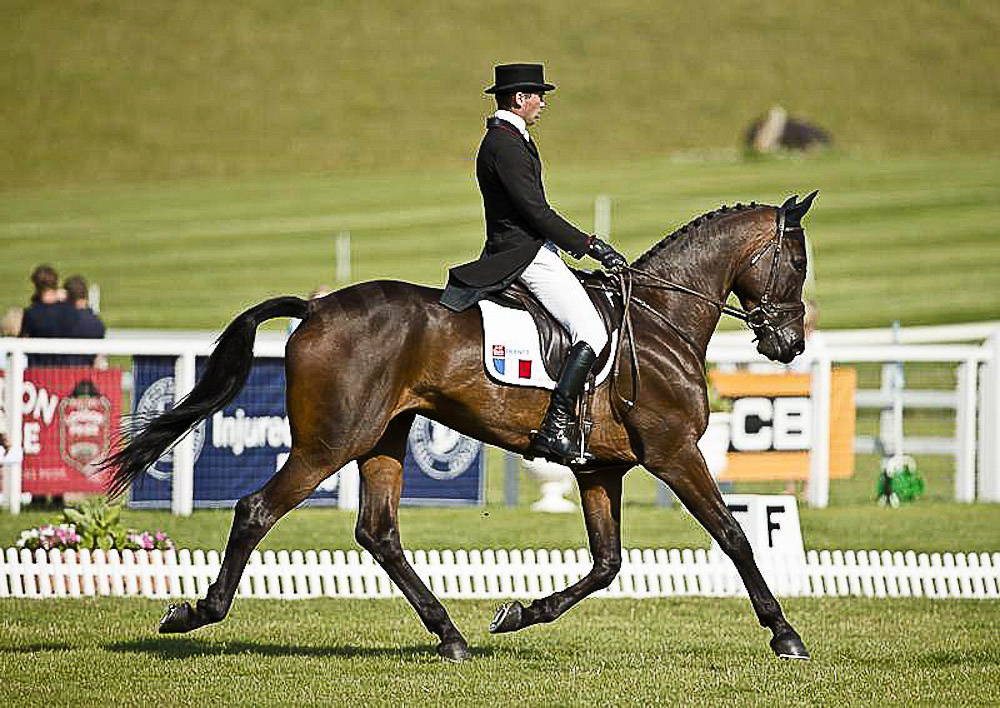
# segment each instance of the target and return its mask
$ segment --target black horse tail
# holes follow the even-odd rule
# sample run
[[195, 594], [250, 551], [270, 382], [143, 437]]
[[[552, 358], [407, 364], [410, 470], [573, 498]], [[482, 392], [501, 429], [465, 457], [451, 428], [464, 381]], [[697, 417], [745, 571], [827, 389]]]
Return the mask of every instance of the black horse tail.
[[259, 324], [269, 319], [282, 316], [307, 319], [309, 302], [298, 297], [286, 296], [265, 301], [251, 308], [233, 320], [219, 338], [200, 379], [190, 393], [172, 408], [150, 421], [123, 447], [101, 463], [101, 469], [106, 473], [106, 485], [110, 496], [117, 496], [127, 489], [133, 480], [157, 460], [170, 447], [192, 428], [233, 400], [247, 382], [253, 361], [253, 346]]

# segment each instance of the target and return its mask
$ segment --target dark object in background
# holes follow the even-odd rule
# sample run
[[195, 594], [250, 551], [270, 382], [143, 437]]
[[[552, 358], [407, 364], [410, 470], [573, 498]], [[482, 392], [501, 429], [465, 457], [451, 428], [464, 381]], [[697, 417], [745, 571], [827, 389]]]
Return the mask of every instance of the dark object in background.
[[832, 140], [828, 132], [801, 119], [789, 116], [786, 110], [780, 106], [773, 106], [766, 115], [756, 120], [747, 131], [745, 138], [747, 150], [754, 154], [768, 154], [783, 150], [809, 150], [827, 146]]

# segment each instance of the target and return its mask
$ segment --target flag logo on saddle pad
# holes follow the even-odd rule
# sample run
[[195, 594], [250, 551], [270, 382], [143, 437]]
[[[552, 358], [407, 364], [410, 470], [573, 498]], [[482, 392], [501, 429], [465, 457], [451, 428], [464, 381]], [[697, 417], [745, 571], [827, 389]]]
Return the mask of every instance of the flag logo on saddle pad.
[[492, 348], [493, 360], [494, 366], [498, 374], [505, 374], [505, 346], [501, 344], [494, 344]]
[[531, 367], [532, 363], [531, 360], [527, 360], [519, 359], [518, 364], [518, 374], [519, 378], [527, 379], [531, 379]]

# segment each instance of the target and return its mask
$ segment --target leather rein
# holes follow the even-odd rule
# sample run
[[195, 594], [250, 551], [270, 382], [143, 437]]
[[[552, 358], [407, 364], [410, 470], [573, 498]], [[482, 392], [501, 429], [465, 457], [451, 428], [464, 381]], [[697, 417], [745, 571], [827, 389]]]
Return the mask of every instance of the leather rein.
[[[746, 272], [757, 264], [766, 253], [773, 248], [770, 269], [763, 293], [756, 306], [749, 310], [736, 307], [681, 284], [662, 278], [647, 271], [628, 266], [616, 277], [623, 306], [622, 330], [625, 336], [619, 338], [611, 386], [620, 400], [630, 409], [635, 406], [639, 390], [639, 369], [631, 317], [631, 304], [634, 302], [671, 328], [691, 349], [696, 357], [700, 357], [697, 346], [686, 333], [641, 299], [631, 294], [634, 287], [677, 291], [697, 298], [716, 307], [723, 314], [731, 316], [745, 322], [757, 336], [754, 341], [762, 336], [776, 336], [777, 330], [791, 322], [804, 316], [804, 307], [802, 303], [772, 303], [769, 298], [776, 283], [785, 231], [803, 231], [802, 226], [786, 227], [785, 209], [779, 208], [775, 235], [759, 248], [733, 279], [734, 284]], [[618, 388], [618, 384], [621, 362], [621, 349], [627, 337], [629, 345], [630, 363], [633, 372], [631, 398], [626, 398]], [[645, 278], [653, 282], [635, 282], [636, 277]]]

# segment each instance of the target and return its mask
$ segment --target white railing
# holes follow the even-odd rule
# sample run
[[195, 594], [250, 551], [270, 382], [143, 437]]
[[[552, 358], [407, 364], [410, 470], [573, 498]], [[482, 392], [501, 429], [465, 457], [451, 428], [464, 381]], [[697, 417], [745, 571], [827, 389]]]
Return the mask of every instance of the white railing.
[[[893, 334], [887, 330], [840, 333], [822, 332], [824, 346], [807, 349], [806, 355], [811, 356], [813, 422], [808, 501], [814, 507], [826, 507], [829, 500], [829, 468], [830, 372], [834, 363], [879, 362], [936, 362], [955, 363], [959, 366], [958, 386], [955, 392], [956, 424], [954, 451], [956, 459], [955, 500], [1000, 502], [1000, 333], [995, 322], [985, 323], [932, 328], [904, 328]], [[0, 463], [4, 470], [4, 493], [9, 511], [18, 513], [21, 500], [21, 465], [24, 354], [100, 354], [108, 356], [158, 355], [175, 356], [175, 396], [182, 397], [195, 385], [195, 357], [209, 354], [213, 348], [213, 334], [139, 338], [132, 334], [120, 338], [73, 340], [0, 338], [0, 360], [6, 359], [7, 436], [12, 450]], [[193, 440], [190, 435], [175, 446], [171, 509], [175, 514], [188, 515], [193, 511]], [[753, 348], [747, 333], [717, 333], [709, 347], [708, 360], [715, 363], [767, 363]], [[255, 356], [283, 357], [285, 336], [263, 331], [254, 346]], [[901, 341], [925, 341], [933, 336], [950, 341], [989, 338], [978, 344], [872, 344], [894, 335]]]
[[[797, 562], [761, 562], [761, 569], [775, 595], [816, 597], [829, 596], [968, 598], [1000, 598], [1000, 553], [935, 553], [813, 550]], [[219, 552], [213, 551], [36, 551], [9, 549], [0, 555], [0, 597], [46, 598], [99, 596], [137, 596], [162, 599], [203, 597], [220, 570]], [[586, 549], [543, 550], [406, 551], [406, 557], [422, 580], [438, 597], [480, 599], [537, 598], [565, 588], [583, 577], [593, 566]], [[352, 551], [282, 551], [254, 552], [239, 585], [238, 596], [273, 599], [300, 599], [320, 597], [375, 598], [398, 597], [401, 593], [369, 554]], [[726, 596], [746, 595], [742, 583], [730, 562], [703, 549], [626, 549], [621, 570], [610, 587], [596, 594], [603, 597]]]
[[[837, 339], [823, 332], [820, 345], [807, 348], [806, 356], [812, 378], [812, 427], [808, 500], [812, 507], [826, 507], [829, 501], [829, 475], [830, 377], [833, 364], [930, 362], [958, 364], [957, 387], [953, 394], [956, 417], [954, 442], [947, 447], [955, 456], [955, 500], [966, 501], [1000, 502], [1000, 330], [988, 325], [961, 326], [961, 339], [969, 339], [972, 335], [989, 336], [982, 344], [830, 344]], [[713, 339], [708, 351], [708, 361], [717, 364], [767, 364], [766, 360], [739, 338]], [[897, 432], [894, 453], [904, 452], [906, 441], [902, 436], [902, 411], [907, 399], [901, 396], [896, 403]], [[944, 446], [941, 440], [935, 439], [935, 447], [939, 450]]]

